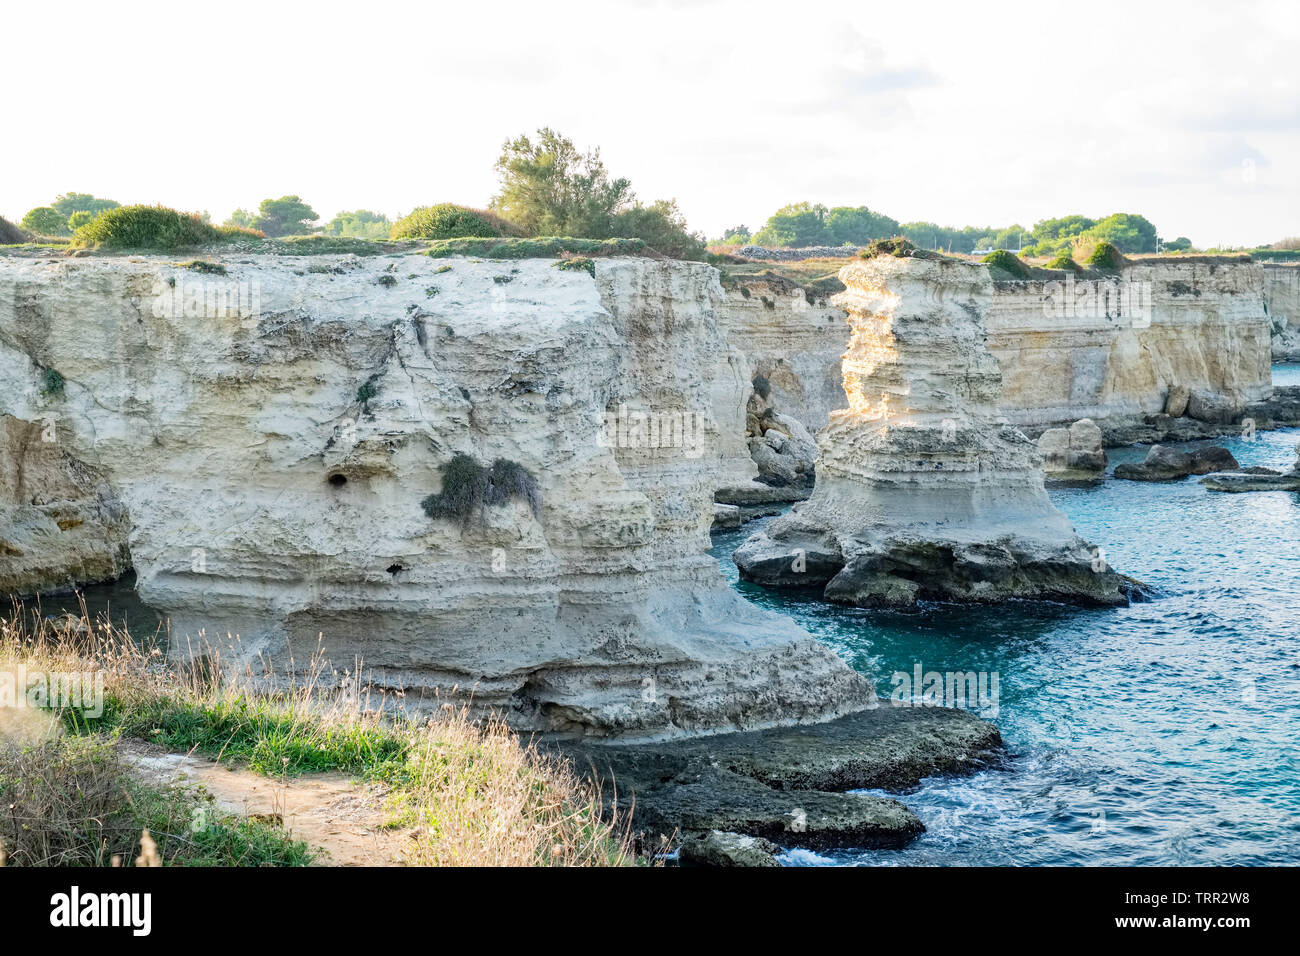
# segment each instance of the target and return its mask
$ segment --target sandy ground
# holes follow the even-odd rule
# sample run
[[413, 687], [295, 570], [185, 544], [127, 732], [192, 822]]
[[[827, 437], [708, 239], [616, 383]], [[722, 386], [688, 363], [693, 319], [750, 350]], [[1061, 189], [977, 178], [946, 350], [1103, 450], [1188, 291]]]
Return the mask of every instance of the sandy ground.
[[278, 818], [294, 837], [326, 852], [321, 864], [348, 866], [402, 866], [401, 848], [407, 834], [383, 828], [383, 786], [355, 781], [340, 773], [318, 774], [278, 779], [223, 765], [200, 756], [171, 753], [142, 741], [129, 740], [120, 745], [124, 757], [135, 772], [150, 783], [202, 786], [223, 810], [248, 816]]

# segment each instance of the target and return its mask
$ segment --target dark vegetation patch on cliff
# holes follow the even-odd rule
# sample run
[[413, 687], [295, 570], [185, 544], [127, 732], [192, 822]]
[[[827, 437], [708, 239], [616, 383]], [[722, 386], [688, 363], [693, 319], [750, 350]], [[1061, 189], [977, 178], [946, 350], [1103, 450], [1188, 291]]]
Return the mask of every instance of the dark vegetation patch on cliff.
[[553, 267], [565, 271], [587, 271], [594, 279], [595, 273], [595, 263], [591, 258], [578, 256], [566, 257], [555, 263]]
[[481, 465], [469, 455], [458, 453], [442, 469], [442, 491], [424, 498], [421, 505], [426, 514], [434, 520], [458, 520], [465, 526], [483, 515], [486, 508], [500, 506], [517, 497], [527, 502], [535, 517], [540, 517], [541, 505], [540, 490], [535, 477], [520, 464], [501, 458], [496, 459], [490, 467]]
[[533, 238], [460, 238], [432, 241], [427, 255], [436, 258], [455, 256], [477, 256], [490, 259], [553, 258], [567, 256], [605, 257], [644, 255], [646, 248], [644, 241], [637, 239], [607, 239], [599, 240], [562, 237], [537, 237]]
[[432, 240], [469, 237], [489, 238], [493, 237], [524, 236], [524, 230], [503, 218], [488, 211], [475, 209], [450, 203], [440, 204], [417, 208], [393, 226], [389, 236], [393, 239], [427, 239]]
[[42, 376], [42, 383], [41, 394], [46, 397], [61, 397], [65, 390], [65, 380], [61, 373], [53, 369], [46, 369]]
[[196, 259], [183, 263], [178, 264], [180, 268], [183, 268], [204, 274], [221, 275], [228, 275], [226, 267], [222, 264], [209, 261]]

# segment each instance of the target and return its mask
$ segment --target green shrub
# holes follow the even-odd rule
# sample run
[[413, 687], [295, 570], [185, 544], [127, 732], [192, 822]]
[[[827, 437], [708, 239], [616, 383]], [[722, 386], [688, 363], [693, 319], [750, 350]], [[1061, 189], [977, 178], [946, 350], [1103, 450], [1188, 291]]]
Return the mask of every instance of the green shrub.
[[1006, 250], [995, 250], [982, 258], [981, 262], [1009, 274], [1018, 279], [1030, 278], [1031, 273], [1029, 267], [1014, 254]]
[[167, 250], [196, 247], [224, 240], [230, 233], [204, 222], [198, 215], [183, 213], [161, 206], [135, 205], [108, 210], [77, 230], [73, 238], [73, 246], [90, 247]]
[[1046, 267], [1050, 269], [1065, 270], [1076, 272], [1081, 272], [1081, 267], [1074, 260], [1068, 251], [1063, 250], [1048, 262]]
[[466, 526], [487, 508], [503, 505], [515, 497], [523, 498], [529, 505], [534, 515], [540, 517], [540, 491], [535, 477], [518, 463], [499, 458], [489, 468], [481, 465], [469, 455], [458, 453], [442, 469], [442, 490], [437, 494], [427, 496], [422, 502], [422, 508], [429, 517], [438, 520], [458, 520]]
[[596, 240], [566, 237], [538, 237], [493, 239], [481, 238], [462, 238], [433, 241], [427, 254], [435, 258], [454, 256], [479, 256], [490, 259], [554, 258], [567, 255], [598, 256], [631, 256], [644, 254], [646, 246], [644, 240], [623, 238]]
[[33, 235], [58, 236], [65, 236], [69, 234], [68, 223], [68, 217], [51, 206], [35, 207], [27, 213], [21, 221], [22, 228]]
[[1108, 242], [1099, 242], [1085, 261], [1087, 265], [1094, 268], [1119, 271], [1128, 261], [1115, 246]]
[[219, 275], [228, 275], [226, 267], [222, 264], [209, 261], [196, 259], [179, 265], [183, 268], [204, 274]]
[[612, 217], [611, 233], [615, 237], [642, 239], [648, 248], [670, 258], [690, 260], [703, 260], [707, 254], [705, 242], [702, 236], [691, 233], [675, 201], [662, 200], [648, 206], [637, 203], [620, 211]]
[[357, 390], [355, 399], [357, 403], [365, 404], [378, 395], [378, 388], [373, 377], [360, 386]]
[[925, 259], [936, 259], [941, 258], [938, 254], [918, 248], [909, 240], [901, 236], [896, 236], [891, 238], [875, 240], [866, 245], [859, 253], [860, 258], [868, 259], [886, 255], [901, 258], [911, 257]]
[[71, 214], [68, 220], [68, 227], [72, 232], [96, 219], [97, 213], [87, 210], [80, 210]]
[[595, 264], [592, 258], [576, 256], [564, 258], [554, 264], [553, 267], [561, 270], [570, 271], [587, 271], [594, 279], [595, 273]]
[[46, 369], [43, 375], [41, 394], [48, 397], [58, 397], [63, 395], [65, 390], [65, 379], [59, 372], [53, 369]]
[[390, 274], [386, 273], [380, 276], [377, 280], [379, 285], [389, 288], [394, 287], [397, 283], [396, 277]]
[[446, 239], [464, 237], [498, 237], [523, 235], [522, 230], [493, 213], [448, 203], [417, 208], [393, 226], [390, 235], [391, 239]]

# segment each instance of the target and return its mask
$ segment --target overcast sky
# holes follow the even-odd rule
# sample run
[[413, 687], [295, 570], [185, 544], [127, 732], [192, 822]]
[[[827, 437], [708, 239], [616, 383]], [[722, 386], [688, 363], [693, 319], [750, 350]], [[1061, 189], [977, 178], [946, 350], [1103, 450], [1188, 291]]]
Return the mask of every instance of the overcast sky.
[[493, 163], [505, 138], [549, 124], [584, 146], [599, 145], [610, 172], [629, 177], [642, 200], [676, 197], [692, 226], [714, 236], [741, 222], [755, 230], [778, 206], [803, 199], [832, 205], [867, 205], [901, 220], [932, 220], [951, 225], [1001, 225], [1078, 212], [1095, 218], [1116, 211], [1145, 213], [1167, 239], [1185, 234], [1198, 245], [1263, 243], [1300, 232], [1300, 2], [1013, 4], [923, 2], [568, 2], [345, 3], [61, 3], [7, 3], [0, 18], [6, 77], [0, 213], [14, 220], [66, 190], [211, 212], [217, 221], [268, 196], [298, 193], [327, 219], [340, 209], [369, 208], [393, 215], [441, 200], [485, 206], [495, 190]]

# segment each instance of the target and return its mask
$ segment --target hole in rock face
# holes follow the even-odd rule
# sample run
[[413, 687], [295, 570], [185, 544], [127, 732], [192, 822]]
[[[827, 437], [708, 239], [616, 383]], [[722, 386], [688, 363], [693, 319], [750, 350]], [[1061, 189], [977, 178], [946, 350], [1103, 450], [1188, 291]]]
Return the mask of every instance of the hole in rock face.
[[345, 485], [348, 480], [346, 476], [340, 473], [335, 473], [330, 475], [328, 480], [330, 485], [336, 487], [341, 487]]
[[407, 569], [401, 564], [395, 563], [386, 568], [388, 574], [395, 575]]

